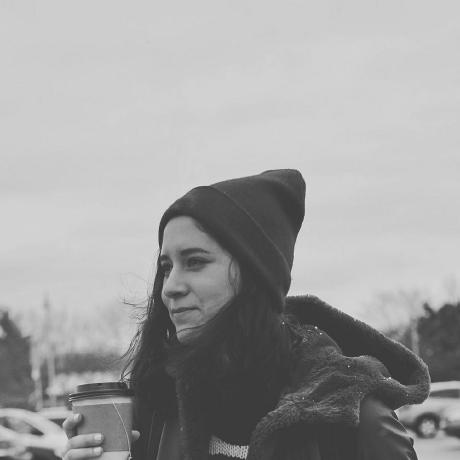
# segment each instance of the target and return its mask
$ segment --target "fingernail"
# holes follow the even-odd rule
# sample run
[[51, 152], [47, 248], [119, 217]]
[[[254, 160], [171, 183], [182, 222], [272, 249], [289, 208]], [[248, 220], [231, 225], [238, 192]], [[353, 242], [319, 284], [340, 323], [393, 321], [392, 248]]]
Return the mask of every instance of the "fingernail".
[[100, 447], [95, 447], [93, 450], [94, 455], [101, 455], [102, 453], [102, 448]]
[[98, 442], [102, 441], [103, 437], [103, 435], [99, 433], [94, 435], [94, 439], [97, 443]]
[[74, 421], [76, 421], [80, 420], [81, 416], [78, 412], [77, 414], [74, 415]]

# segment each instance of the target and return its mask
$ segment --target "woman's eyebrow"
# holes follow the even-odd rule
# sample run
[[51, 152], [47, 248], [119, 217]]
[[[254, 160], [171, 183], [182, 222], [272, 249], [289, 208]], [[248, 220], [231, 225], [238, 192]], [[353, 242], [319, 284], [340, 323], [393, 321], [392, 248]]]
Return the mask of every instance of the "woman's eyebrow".
[[[189, 248], [183, 249], [179, 251], [180, 256], [185, 257], [183, 256], [188, 256], [192, 254], [198, 254], [209, 255], [212, 253], [211, 252], [199, 247], [193, 247]], [[166, 260], [170, 257], [166, 254], [161, 254], [159, 258], [160, 261]]]
[[196, 253], [209, 254], [210, 254], [210, 252], [202, 248], [198, 247], [191, 247], [193, 248], [189, 248], [181, 250], [180, 253], [183, 256], [185, 256]]

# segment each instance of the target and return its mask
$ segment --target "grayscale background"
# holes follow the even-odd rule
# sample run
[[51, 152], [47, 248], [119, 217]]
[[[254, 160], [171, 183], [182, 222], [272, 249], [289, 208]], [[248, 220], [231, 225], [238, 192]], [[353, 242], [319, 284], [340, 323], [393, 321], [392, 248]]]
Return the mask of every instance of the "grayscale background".
[[157, 223], [167, 205], [194, 186], [277, 168], [298, 168], [307, 181], [306, 217], [297, 244], [291, 293], [313, 293], [339, 308], [377, 326], [406, 320], [423, 299], [435, 306], [460, 300], [460, 58], [459, 1], [248, 1], [221, 1], [123, 2], [118, 0], [82, 1], [0, 1], [0, 303], [29, 335], [53, 337], [53, 342], [71, 350], [108, 342], [121, 350], [126, 346], [135, 326], [132, 311], [123, 301], [141, 304], [148, 295], [155, 269]]

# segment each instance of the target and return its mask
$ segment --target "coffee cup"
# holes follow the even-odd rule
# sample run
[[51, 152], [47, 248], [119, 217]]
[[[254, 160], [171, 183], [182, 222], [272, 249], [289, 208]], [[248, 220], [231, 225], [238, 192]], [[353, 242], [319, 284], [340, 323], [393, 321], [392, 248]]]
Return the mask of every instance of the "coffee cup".
[[133, 394], [124, 382], [105, 382], [78, 385], [75, 392], [69, 395], [69, 399], [74, 414], [81, 414], [82, 419], [77, 428], [77, 434], [103, 433], [104, 439], [102, 446], [104, 450], [100, 460], [125, 460], [131, 456], [132, 430], [132, 414]]

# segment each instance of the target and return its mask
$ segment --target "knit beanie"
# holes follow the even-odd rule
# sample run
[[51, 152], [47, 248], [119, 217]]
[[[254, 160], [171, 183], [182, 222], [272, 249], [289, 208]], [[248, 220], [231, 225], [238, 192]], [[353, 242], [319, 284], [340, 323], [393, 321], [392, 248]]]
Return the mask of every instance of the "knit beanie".
[[275, 297], [277, 305], [284, 306], [285, 298], [290, 286], [295, 242], [303, 221], [305, 210], [305, 183], [300, 172], [293, 169], [268, 170], [260, 174], [223, 181], [207, 186], [200, 186], [192, 189], [172, 204], [162, 216], [159, 227], [159, 244], [161, 249], [165, 225], [174, 217], [185, 215], [195, 219], [240, 262], [246, 264], [257, 277], [262, 280]]

